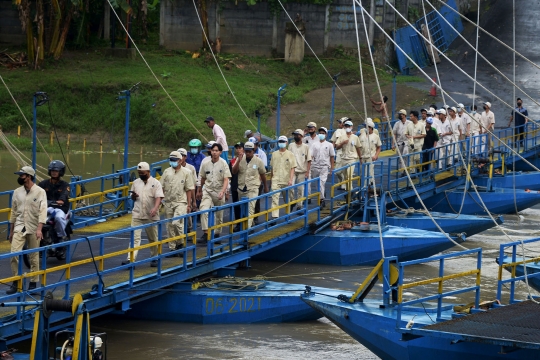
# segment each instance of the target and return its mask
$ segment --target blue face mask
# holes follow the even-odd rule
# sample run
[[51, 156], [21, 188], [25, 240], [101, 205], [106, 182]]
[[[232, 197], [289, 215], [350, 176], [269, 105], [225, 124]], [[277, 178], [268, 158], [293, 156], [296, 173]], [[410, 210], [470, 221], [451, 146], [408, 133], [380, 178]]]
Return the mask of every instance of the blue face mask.
[[325, 134], [318, 134], [319, 140], [325, 140], [326, 136]]
[[195, 155], [199, 153], [199, 152], [198, 148], [192, 148], [191, 147], [190, 152]]
[[169, 161], [170, 166], [174, 168], [176, 168], [178, 165], [178, 160], [177, 162]]
[[285, 148], [287, 144], [285, 143], [278, 143], [279, 148], [282, 149], [280, 148]]

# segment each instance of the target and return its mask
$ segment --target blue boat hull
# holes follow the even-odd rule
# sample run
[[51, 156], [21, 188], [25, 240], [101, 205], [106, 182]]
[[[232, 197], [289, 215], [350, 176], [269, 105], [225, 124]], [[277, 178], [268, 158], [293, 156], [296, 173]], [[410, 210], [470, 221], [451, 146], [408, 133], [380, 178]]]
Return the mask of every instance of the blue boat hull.
[[[540, 357], [540, 351], [524, 349], [511, 352], [503, 353], [500, 346], [470, 342], [453, 342], [447, 339], [432, 337], [420, 337], [407, 341], [402, 341], [402, 335], [396, 329], [396, 312], [390, 308], [379, 308], [380, 302], [365, 299], [363, 303], [350, 304], [341, 302], [336, 299], [326, 298], [319, 295], [302, 298], [311, 306], [319, 311], [331, 321], [356, 340], [382, 359], [396, 359], [400, 360], [421, 359], [435, 359], [439, 360], [454, 359], [464, 360], [491, 359], [532, 359]], [[431, 323], [421, 307], [418, 311], [403, 314], [403, 318], [407, 320], [402, 322], [400, 327], [405, 327], [407, 321], [415, 315], [415, 327], [421, 324], [426, 325]]]
[[[380, 240], [378, 231], [372, 231], [360, 232], [352, 230], [339, 231], [325, 230], [315, 235], [307, 235], [272, 249], [266, 251], [256, 256], [257, 259], [284, 262], [295, 258], [293, 262], [347, 266], [356, 265], [375, 265], [382, 257]], [[416, 229], [411, 229], [389, 226], [387, 231], [382, 232], [385, 256], [397, 256], [404, 261], [431, 256], [455, 246], [444, 234]], [[464, 241], [464, 237], [452, 237], [458, 242]]]
[[[518, 172], [514, 174], [498, 175], [493, 175], [491, 182], [493, 188], [504, 188], [513, 189], [513, 188], [525, 190], [526, 189], [536, 190], [540, 190], [540, 173], [535, 171], [536, 172]], [[473, 179], [475, 185], [485, 187], [488, 185], [489, 176], [480, 176]]]
[[[239, 290], [223, 290], [203, 288], [191, 291], [191, 283], [178, 284], [172, 291], [151, 299], [131, 305], [131, 310], [125, 314], [130, 317], [151, 320], [183, 322], [206, 324], [255, 323], [276, 323], [315, 320], [322, 317], [320, 313], [302, 301], [300, 295], [305, 290], [305, 285], [266, 282], [264, 288], [255, 291]], [[329, 293], [337, 296], [344, 291], [322, 288], [312, 287], [312, 291]]]
[[[513, 213], [523, 210], [540, 203], [540, 193], [535, 191], [529, 192], [519, 189], [515, 190], [506, 188], [497, 188], [492, 191], [478, 191], [482, 200], [491, 213], [498, 214], [504, 214]], [[456, 213], [459, 211], [463, 197], [463, 188], [458, 188], [451, 191], [440, 193], [423, 200], [429, 211], [433, 211], [451, 213]], [[471, 215], [487, 215], [475, 191], [471, 189], [465, 195], [465, 201], [461, 213]], [[409, 205], [420, 210], [421, 206], [416, 199], [411, 199]]]
[[[464, 233], [468, 236], [472, 236], [495, 226], [494, 222], [488, 217], [480, 217], [473, 215], [460, 214], [458, 217], [454, 214], [431, 212], [431, 214], [437, 223], [445, 232], [454, 234], [457, 233]], [[386, 221], [388, 225], [396, 226], [405, 228], [420, 229], [428, 231], [439, 231], [436, 226], [430, 218], [422, 213], [398, 213], [386, 216]], [[494, 217], [499, 225], [503, 223], [503, 216]]]

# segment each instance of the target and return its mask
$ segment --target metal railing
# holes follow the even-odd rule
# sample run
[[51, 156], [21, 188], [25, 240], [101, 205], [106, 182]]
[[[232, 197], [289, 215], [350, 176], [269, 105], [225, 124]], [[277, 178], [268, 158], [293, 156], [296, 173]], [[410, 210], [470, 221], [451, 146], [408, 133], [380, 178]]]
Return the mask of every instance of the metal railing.
[[[534, 238], [526, 240], [500, 244], [499, 256], [497, 260], [499, 266], [498, 273], [497, 294], [497, 298], [500, 302], [502, 299], [502, 291], [506, 284], [510, 284], [509, 303], [516, 303], [515, 294], [516, 282], [521, 281], [525, 281], [525, 271], [522, 269], [530, 263], [537, 265], [540, 261], [540, 256], [523, 258], [521, 253], [522, 245], [539, 242], [540, 238]], [[540, 277], [540, 272], [536, 272], [532, 270], [527, 270], [527, 279], [530, 280], [530, 279]], [[509, 269], [510, 277], [505, 279], [503, 277], [504, 269]], [[506, 250], [511, 247], [511, 254], [507, 257]], [[516, 277], [517, 271], [518, 271], [524, 274]], [[505, 261], [510, 257], [510, 262]]]

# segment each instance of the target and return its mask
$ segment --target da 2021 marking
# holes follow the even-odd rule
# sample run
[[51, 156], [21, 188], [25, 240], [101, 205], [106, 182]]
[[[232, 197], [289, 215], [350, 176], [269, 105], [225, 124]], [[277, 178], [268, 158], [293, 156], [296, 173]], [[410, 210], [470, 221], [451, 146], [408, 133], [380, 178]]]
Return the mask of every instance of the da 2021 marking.
[[226, 298], [207, 298], [205, 305], [205, 312], [207, 315], [216, 314], [244, 312], [253, 312], [261, 310], [261, 297], [228, 297]]

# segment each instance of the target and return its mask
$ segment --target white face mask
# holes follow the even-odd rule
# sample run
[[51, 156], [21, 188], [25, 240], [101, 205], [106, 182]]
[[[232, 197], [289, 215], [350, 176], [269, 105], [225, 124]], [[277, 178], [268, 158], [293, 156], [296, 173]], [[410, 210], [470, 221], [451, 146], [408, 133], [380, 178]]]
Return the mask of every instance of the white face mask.
[[326, 136], [325, 134], [318, 134], [319, 140], [325, 140]]
[[345, 129], [347, 133], [349, 133], [353, 130], [351, 128], [347, 128]]

